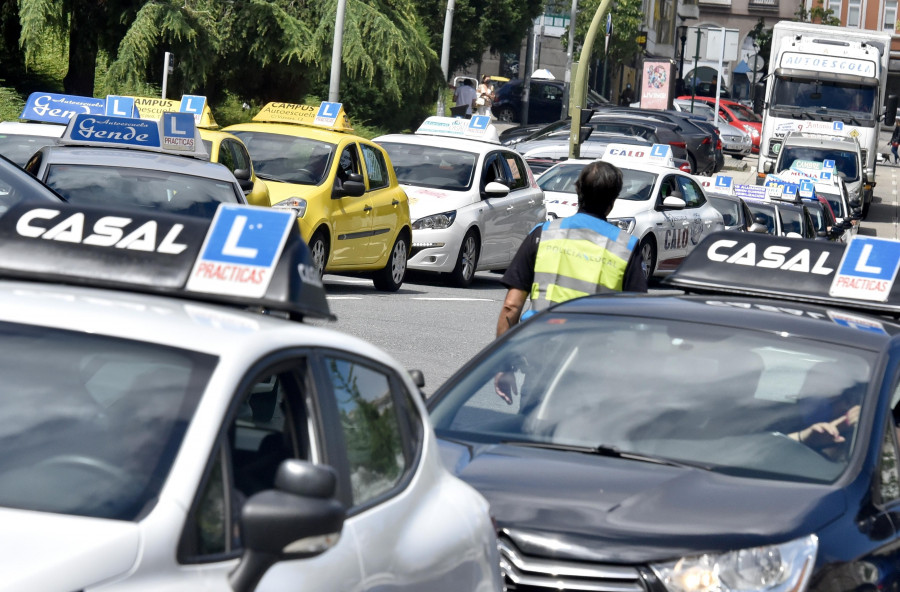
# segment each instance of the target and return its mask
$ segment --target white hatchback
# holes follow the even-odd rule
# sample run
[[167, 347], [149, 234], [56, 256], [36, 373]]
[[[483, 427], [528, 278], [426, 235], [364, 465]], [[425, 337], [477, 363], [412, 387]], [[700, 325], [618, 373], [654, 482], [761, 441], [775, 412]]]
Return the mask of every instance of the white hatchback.
[[[703, 189], [691, 176], [674, 167], [670, 147], [659, 144], [647, 147], [611, 143], [602, 158], [620, 168], [623, 173], [623, 187], [608, 217], [608, 221], [638, 238], [645, 271], [649, 276], [670, 274], [691, 250], [709, 233], [724, 229], [723, 217], [706, 199]], [[562, 162], [547, 170], [539, 179], [539, 185], [544, 189], [549, 217], [566, 217], [578, 210], [574, 184], [589, 158]]]
[[400, 184], [408, 194], [412, 224], [412, 246], [408, 263], [410, 269], [447, 273], [454, 284], [463, 287], [470, 285], [476, 271], [494, 269], [503, 270], [510, 264], [521, 242], [534, 227], [546, 219], [543, 193], [522, 156], [500, 144], [496, 131], [488, 117], [476, 116], [470, 120], [438, 117], [429, 117], [414, 134], [393, 134], [374, 138], [389, 154]]
[[380, 349], [348, 335], [299, 322], [304, 317], [331, 317], [322, 285], [290, 210], [221, 205], [214, 220], [131, 210], [20, 202], [0, 217], [1, 242], [17, 256], [2, 258], [0, 288], [0, 444], [0, 504], [2, 589], [45, 592], [306, 591], [501, 591], [497, 541], [485, 498], [444, 469], [420, 394], [408, 373]]

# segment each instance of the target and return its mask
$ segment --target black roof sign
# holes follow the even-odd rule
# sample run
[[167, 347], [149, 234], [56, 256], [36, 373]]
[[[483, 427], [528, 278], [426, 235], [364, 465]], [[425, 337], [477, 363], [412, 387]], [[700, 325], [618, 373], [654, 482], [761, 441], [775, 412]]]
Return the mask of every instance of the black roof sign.
[[864, 310], [868, 312], [900, 316], [900, 290], [893, 280], [900, 265], [900, 242], [881, 239], [873, 247], [869, 237], [855, 238], [847, 245], [826, 241], [808, 240], [757, 234], [724, 231], [711, 234], [694, 249], [665, 283], [691, 292], [710, 293], [730, 293], [807, 302]]
[[46, 203], [30, 201], [19, 202], [0, 218], [0, 276], [117, 289], [244, 306], [288, 313], [290, 317], [299, 320], [306, 316], [332, 318], [322, 284], [293, 216], [289, 211], [222, 203], [212, 221], [160, 212], [149, 214], [134, 210]]

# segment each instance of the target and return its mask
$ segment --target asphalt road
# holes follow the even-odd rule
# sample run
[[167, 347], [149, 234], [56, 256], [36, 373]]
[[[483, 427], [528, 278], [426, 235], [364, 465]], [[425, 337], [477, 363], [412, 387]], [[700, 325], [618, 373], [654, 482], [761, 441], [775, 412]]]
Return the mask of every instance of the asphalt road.
[[[329, 303], [338, 320], [327, 325], [338, 330], [360, 337], [379, 346], [406, 368], [423, 370], [426, 380], [425, 393], [431, 393], [469, 359], [493, 340], [497, 319], [506, 290], [500, 283], [500, 274], [479, 271], [470, 289], [461, 289], [447, 286], [439, 276], [410, 272], [399, 293], [387, 294], [376, 291], [368, 279], [326, 274], [325, 281]], [[860, 234], [899, 238], [897, 208], [900, 167], [884, 165], [877, 168], [875, 198], [868, 219], [862, 222]], [[756, 175], [756, 156], [739, 161], [728, 157], [723, 174], [731, 174], [738, 183], [753, 183]]]

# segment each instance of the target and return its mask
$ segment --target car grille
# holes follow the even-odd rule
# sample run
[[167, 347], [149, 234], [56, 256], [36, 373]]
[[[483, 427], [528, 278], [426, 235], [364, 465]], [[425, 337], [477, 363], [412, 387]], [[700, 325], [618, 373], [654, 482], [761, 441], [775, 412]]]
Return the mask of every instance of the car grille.
[[523, 555], [509, 539], [501, 538], [499, 542], [501, 565], [506, 587], [509, 592], [546, 592], [551, 590], [559, 592], [573, 591], [586, 592], [648, 592], [637, 569], [633, 567], [541, 558]]

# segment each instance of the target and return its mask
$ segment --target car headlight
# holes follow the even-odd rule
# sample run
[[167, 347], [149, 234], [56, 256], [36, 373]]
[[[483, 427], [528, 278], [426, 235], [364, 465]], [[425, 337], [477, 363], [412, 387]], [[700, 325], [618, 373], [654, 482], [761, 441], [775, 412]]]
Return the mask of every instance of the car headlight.
[[814, 566], [818, 544], [817, 535], [811, 535], [785, 543], [722, 553], [683, 558], [673, 562], [651, 566], [669, 592], [730, 592], [734, 591], [751, 592], [801, 592], [805, 589]]
[[742, 126], [746, 132], [752, 137], [759, 137], [759, 132], [755, 127], [747, 125]]
[[622, 230], [630, 234], [633, 230], [635, 225], [635, 218], [609, 218], [608, 222], [615, 225]]
[[301, 218], [304, 216], [307, 209], [307, 200], [297, 197], [291, 197], [272, 205], [273, 208], [290, 209], [295, 211], [297, 218]]
[[416, 230], [425, 229], [445, 229], [451, 226], [455, 219], [456, 215], [456, 211], [451, 211], [423, 217], [417, 220], [412, 223], [412, 229]]

